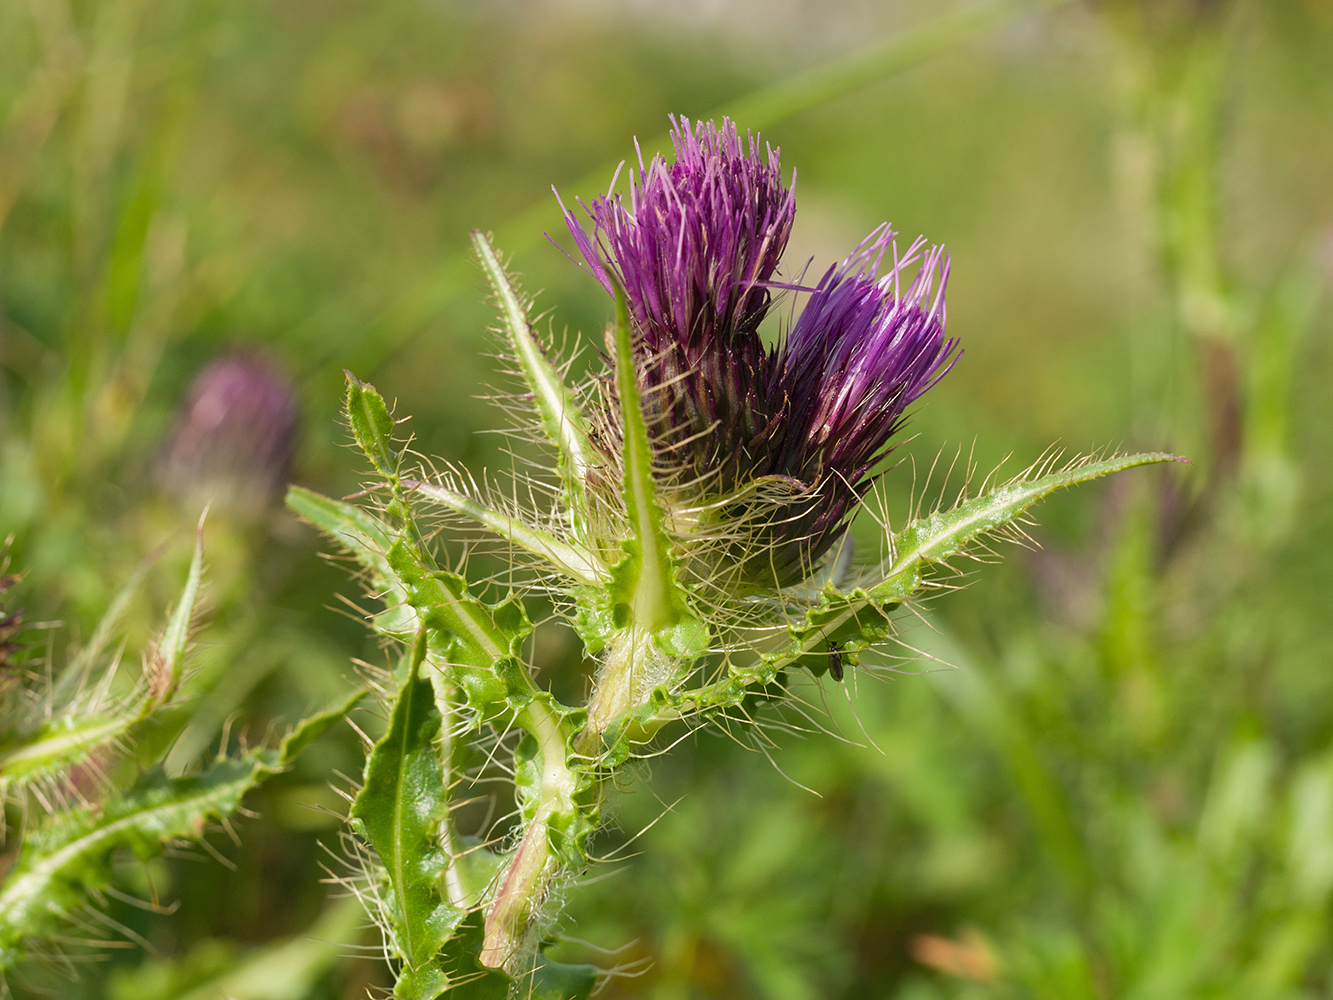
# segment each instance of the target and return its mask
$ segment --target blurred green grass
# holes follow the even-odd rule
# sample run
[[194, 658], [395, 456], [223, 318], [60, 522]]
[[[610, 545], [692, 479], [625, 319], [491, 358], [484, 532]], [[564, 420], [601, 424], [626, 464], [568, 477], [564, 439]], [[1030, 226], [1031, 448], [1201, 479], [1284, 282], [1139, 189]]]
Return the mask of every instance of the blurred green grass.
[[[1042, 552], [1013, 551], [905, 625], [904, 642], [954, 667], [920, 676], [855, 674], [855, 691], [802, 689], [839, 737], [775, 733], [767, 758], [716, 734], [693, 735], [617, 799], [618, 826], [600, 842], [629, 856], [570, 894], [567, 952], [586, 960], [579, 938], [613, 949], [637, 977], [612, 980], [604, 997], [1321, 997], [1333, 987], [1327, 895], [1333, 887], [1333, 643], [1325, 623], [1333, 578], [1333, 369], [1326, 293], [1333, 238], [1333, 19], [1322, 0], [1212, 3], [1227, 25], [1217, 94], [1191, 97], [1189, 26], [1125, 27], [1137, 5], [1119, 0], [1020, 19], [904, 72], [809, 109], [766, 130], [800, 180], [793, 260], [839, 258], [880, 220], [947, 244], [954, 258], [949, 322], [967, 354], [915, 416], [900, 455], [924, 472], [941, 450], [1016, 471], [1047, 448], [1166, 447], [1197, 459], [1197, 469], [1063, 496], [1040, 511]], [[143, 638], [174, 590], [196, 514], [165, 496], [154, 467], [192, 376], [238, 346], [258, 352], [297, 387], [304, 419], [297, 480], [336, 495], [358, 483], [336, 415], [346, 364], [396, 398], [423, 452], [478, 468], [510, 465], [485, 386], [499, 386], [480, 272], [458, 265], [472, 227], [501, 231], [552, 196], [587, 196], [586, 177], [663, 131], [668, 112], [697, 116], [939, 14], [939, 4], [789, 4], [662, 17], [630, 4], [194, 0], [0, 1], [0, 541], [11, 534], [30, 613], [85, 635], [132, 568], [163, 540], [172, 543], [130, 623]], [[199, 638], [197, 754], [216, 741], [225, 721], [254, 740], [342, 687], [353, 657], [384, 659], [333, 596], [357, 591], [309, 532], [275, 509], [256, 524], [216, 516], [209, 529], [211, 621]], [[338, 851], [334, 821], [303, 808], [328, 772], [359, 773], [358, 741], [348, 731], [257, 797], [232, 870], [185, 861], [124, 869], [125, 887], [182, 901], [172, 919], [113, 904], [114, 915], [173, 959], [199, 967], [304, 932], [323, 907], [319, 843]], [[1217, 257], [1244, 432], [1231, 472], [1211, 436], [1208, 388], [1195, 355], [1214, 333], [1190, 326], [1184, 256]], [[607, 310], [598, 289], [534, 231], [513, 262], [554, 322], [595, 344]], [[63, 996], [152, 995], [132, 949], [44, 989]], [[367, 959], [314, 967], [306, 996], [351, 996], [383, 975]], [[1196, 181], [1217, 228], [1202, 238], [1169, 229]], [[583, 684], [572, 643], [552, 638], [553, 684]], [[885, 480], [891, 514], [905, 515], [913, 476], [907, 461]], [[1176, 195], [1143, 189], [1154, 155], [1178, 165]], [[1216, 145], [1189, 159], [1191, 114]]]

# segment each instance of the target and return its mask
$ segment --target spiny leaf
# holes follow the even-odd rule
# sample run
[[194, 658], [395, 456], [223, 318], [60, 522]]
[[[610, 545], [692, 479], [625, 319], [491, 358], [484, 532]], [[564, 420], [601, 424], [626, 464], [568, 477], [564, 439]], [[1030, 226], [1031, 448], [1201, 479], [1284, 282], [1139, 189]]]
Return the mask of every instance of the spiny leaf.
[[441, 960], [445, 964], [454, 983], [448, 994], [448, 1000], [510, 1000], [525, 996], [505, 973], [481, 964], [480, 960], [483, 938], [480, 914], [475, 912], [465, 920], [447, 946]]
[[441, 845], [441, 825], [447, 822], [449, 806], [448, 791], [436, 743], [442, 724], [429, 679], [419, 677], [419, 667], [425, 653], [424, 635], [413, 667], [396, 700], [388, 731], [373, 749], [367, 761], [363, 789], [352, 804], [351, 816], [382, 862], [388, 890], [383, 915], [393, 953], [404, 965], [394, 994], [404, 997], [431, 1000], [448, 988], [449, 978], [437, 961], [439, 953], [466, 914], [443, 897], [439, 885], [451, 862]]
[[872, 589], [878, 600], [901, 601], [917, 589], [920, 569], [924, 564], [941, 563], [961, 552], [977, 538], [1013, 522], [1037, 502], [1058, 490], [1139, 466], [1169, 462], [1185, 462], [1179, 456], [1158, 452], [1121, 456], [1098, 460], [1079, 460], [1059, 471], [1034, 478], [1020, 476], [980, 497], [960, 504], [948, 511], [938, 511], [911, 523], [893, 539], [893, 560], [885, 579]]
[[574, 396], [549, 361], [533, 333], [526, 309], [485, 234], [473, 230], [472, 241], [501, 307], [504, 329], [541, 418], [543, 429], [559, 452], [566, 507], [576, 537], [581, 537], [588, 507], [585, 484], [593, 453], [585, 420]]
[[789, 624], [787, 642], [752, 665], [734, 665], [720, 681], [669, 696], [664, 691], [631, 722], [640, 734], [651, 734], [664, 724], [691, 712], [721, 709], [737, 705], [755, 689], [773, 682], [781, 671], [800, 664], [818, 675], [827, 670], [829, 651], [852, 653], [869, 648], [890, 635], [889, 613], [922, 589], [925, 566], [942, 562], [959, 553], [979, 537], [1011, 523], [1041, 499], [1063, 488], [1137, 466], [1183, 460], [1167, 453], [1146, 453], [1094, 461], [1078, 461], [1058, 472], [1030, 479], [1023, 475], [975, 499], [913, 521], [893, 538], [894, 556], [882, 581], [874, 586], [845, 592], [828, 585], [800, 621]]
[[373, 386], [362, 382], [349, 371], [345, 371], [347, 383], [346, 413], [356, 441], [377, 471], [386, 479], [393, 481], [398, 475], [401, 452], [395, 446], [392, 438], [394, 422], [381, 396]]
[[291, 508], [349, 549], [372, 574], [372, 585], [383, 591], [386, 606], [404, 606], [416, 628], [412, 633], [398, 633], [399, 638], [409, 638], [419, 630], [423, 615], [430, 615], [434, 625], [458, 637], [478, 664], [514, 655], [530, 628], [520, 609], [510, 601], [492, 609], [467, 593], [466, 581], [455, 574], [428, 570], [414, 544], [401, 538], [391, 527], [359, 507], [322, 496], [299, 487], [292, 487], [286, 500]]
[[617, 286], [614, 336], [616, 389], [620, 402], [623, 436], [623, 497], [631, 535], [624, 543], [625, 557], [613, 570], [612, 612], [619, 627], [633, 625], [652, 633], [667, 650], [678, 656], [695, 656], [707, 643], [706, 628], [692, 615], [684, 592], [677, 580], [662, 511], [658, 503], [653, 472], [653, 455], [639, 390], [634, 358], [630, 316], [623, 289]]
[[370, 574], [370, 584], [385, 604], [386, 612], [375, 619], [375, 627], [384, 634], [408, 642], [420, 627], [419, 616], [407, 600], [407, 590], [389, 563], [388, 552], [396, 537], [394, 529], [361, 507], [329, 498], [294, 485], [289, 491], [286, 500], [289, 507], [350, 552]]
[[69, 663], [63, 671], [52, 694], [52, 702], [59, 704], [68, 699], [86, 678], [97, 660], [115, 635], [125, 614], [157, 556], [156, 552], [140, 562], [114, 597], [95, 628], [90, 640]]
[[298, 724], [277, 750], [258, 750], [237, 758], [222, 759], [202, 775], [171, 779], [158, 767], [147, 772], [127, 791], [96, 804], [63, 810], [33, 829], [26, 835], [18, 858], [0, 890], [0, 971], [22, 958], [24, 941], [57, 933], [65, 916], [86, 902], [87, 893], [103, 886], [110, 880], [112, 853], [127, 847], [143, 860], [154, 856], [175, 840], [198, 840], [204, 835], [209, 821], [236, 812], [246, 792], [287, 765], [298, 751], [335, 721], [334, 710], [316, 714]]
[[117, 848], [128, 847], [143, 859], [157, 854], [175, 839], [200, 839], [209, 820], [236, 812], [245, 793], [279, 768], [278, 756], [271, 752], [262, 752], [223, 761], [199, 776], [169, 780], [159, 768], [149, 772], [127, 792], [95, 807], [80, 807], [56, 814], [50, 822], [27, 835], [21, 853], [0, 892], [0, 970], [13, 964], [21, 955], [24, 938], [47, 936], [57, 931], [64, 916], [85, 902], [87, 892], [101, 887], [110, 880], [110, 856]]
[[117, 714], [112, 716], [98, 715], [77, 717], [62, 716], [17, 739], [6, 741], [0, 748], [0, 795], [7, 795], [35, 780], [62, 772], [68, 767], [85, 759], [97, 748], [111, 743], [124, 736], [137, 720], [134, 715]]
[[767, 659], [775, 666], [784, 666], [809, 653], [828, 650], [830, 642], [859, 650], [884, 637], [884, 615], [920, 591], [926, 566], [943, 563], [982, 536], [1011, 524], [1040, 500], [1058, 490], [1138, 466], [1167, 462], [1180, 462], [1184, 460], [1168, 453], [1144, 453], [1098, 460], [1078, 461], [1059, 471], [1029, 479], [1025, 474], [976, 498], [946, 511], [937, 511], [910, 523], [892, 539], [893, 558], [881, 583], [845, 594], [827, 587], [816, 606], [807, 611], [804, 622], [788, 627], [791, 643], [778, 654]]
[[388, 564], [405, 591], [408, 602], [421, 613], [423, 621], [428, 627], [451, 634], [458, 641], [462, 654], [470, 665], [491, 667], [499, 661], [519, 657], [522, 641], [531, 630], [531, 625], [521, 605], [513, 599], [491, 607], [472, 596], [463, 577], [445, 571], [431, 571], [427, 569], [414, 545], [400, 538], [388, 550]]
[[284, 762], [292, 760], [311, 743], [345, 718], [351, 710], [367, 693], [366, 688], [357, 688], [327, 707], [304, 718], [283, 738], [279, 748], [279, 755]]
[[463, 494], [439, 484], [410, 481], [403, 482], [404, 487], [442, 503], [451, 509], [472, 519], [503, 537], [513, 545], [545, 560], [558, 570], [580, 583], [592, 585], [602, 582], [608, 577], [605, 567], [585, 548], [565, 542], [550, 534], [484, 505]]
[[456, 574], [427, 569], [416, 543], [399, 536], [388, 525], [358, 507], [293, 486], [288, 496], [288, 506], [352, 551], [360, 563], [368, 569], [386, 607], [384, 615], [376, 617], [376, 627], [397, 640], [411, 643], [424, 626], [440, 637], [439, 658], [466, 694], [470, 705], [483, 716], [493, 715], [511, 698], [523, 703], [536, 691], [521, 658], [522, 644], [532, 627], [521, 604], [511, 598], [492, 607], [469, 594], [466, 581]]
[[182, 595], [147, 666], [147, 676], [135, 695], [114, 704], [91, 704], [78, 696], [77, 688], [87, 682], [96, 655], [104, 649], [150, 562], [141, 565], [115, 599], [96, 629], [92, 641], [67, 667], [56, 690], [49, 695], [55, 709], [51, 717], [32, 728], [23, 728], [0, 737], [0, 798], [41, 780], [57, 775], [85, 760], [100, 748], [116, 745], [132, 737], [136, 728], [173, 697], [180, 680], [202, 578], [203, 556], [201, 519], [193, 556]]

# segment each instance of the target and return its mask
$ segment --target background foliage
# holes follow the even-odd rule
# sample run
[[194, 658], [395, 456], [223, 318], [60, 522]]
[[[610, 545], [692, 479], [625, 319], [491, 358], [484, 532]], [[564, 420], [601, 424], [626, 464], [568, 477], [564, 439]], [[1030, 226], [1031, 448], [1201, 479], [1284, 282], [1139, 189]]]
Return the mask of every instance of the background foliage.
[[[1333, 262], [1333, 13], [1323, 0], [1103, 0], [949, 29], [832, 98], [811, 78], [748, 106], [799, 176], [794, 258], [836, 256], [882, 219], [946, 243], [954, 256], [949, 323], [968, 353], [919, 413], [886, 489], [901, 512], [938, 452], [1022, 467], [1054, 439], [1076, 451], [1112, 444], [1183, 452], [1197, 464], [1065, 495], [1042, 508], [1039, 550], [1012, 553], [905, 633], [902, 672], [820, 691], [835, 736], [778, 731], [767, 760], [715, 732], [691, 737], [616, 795], [617, 824], [598, 849], [621, 859], [572, 896], [561, 958], [623, 966], [606, 997], [1316, 997], [1333, 990], [1333, 678], [1326, 604], [1333, 580], [1333, 408], [1327, 286]], [[296, 481], [339, 496], [359, 478], [335, 417], [347, 366], [396, 395], [422, 450], [478, 468], [510, 462], [484, 387], [496, 383], [482, 275], [466, 261], [468, 229], [489, 227], [560, 326], [595, 336], [605, 317], [599, 291], [539, 234], [558, 231], [550, 183], [567, 196], [593, 193], [636, 136], [655, 143], [670, 111], [700, 116], [944, 16], [954, 4], [684, 4], [669, 15], [631, 4], [520, 0], [507, 3], [157, 0], [0, 0], [0, 536], [21, 579], [0, 601], [65, 629], [24, 632], [57, 659], [92, 630], [147, 553], [166, 543], [124, 619], [130, 649], [145, 647], [184, 581], [199, 505], [164, 471], [166, 444], [191, 379], [212, 359], [243, 346], [291, 380], [303, 411]], [[8, 981], [15, 994], [81, 997], [353, 997], [386, 979], [355, 912], [320, 880], [338, 861], [341, 802], [325, 775], [361, 773], [360, 740], [340, 726], [249, 797], [237, 847], [220, 832], [211, 841], [233, 869], [196, 853], [146, 862], [118, 857], [101, 910], [153, 949], [69, 946], [69, 963], [19, 969]], [[203, 614], [183, 691], [189, 715], [172, 757], [177, 774], [221, 746], [256, 745], [349, 689], [350, 658], [385, 659], [333, 595], [357, 590], [289, 513], [238, 508], [210, 516]], [[575, 638], [552, 626], [534, 634], [557, 691], [583, 684]], [[145, 897], [180, 903], [170, 917], [133, 904]]]

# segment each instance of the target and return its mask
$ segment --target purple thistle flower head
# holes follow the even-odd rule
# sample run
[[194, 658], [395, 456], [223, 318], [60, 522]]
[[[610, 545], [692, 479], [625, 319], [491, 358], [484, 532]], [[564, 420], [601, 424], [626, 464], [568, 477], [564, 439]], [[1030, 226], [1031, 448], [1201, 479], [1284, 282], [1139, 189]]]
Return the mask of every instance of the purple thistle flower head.
[[594, 224], [590, 235], [570, 210], [564, 211], [567, 225], [592, 273], [614, 295], [611, 274], [623, 287], [648, 353], [675, 352], [691, 368], [706, 354], [754, 333], [770, 306], [769, 286], [788, 241], [795, 212], [793, 193], [782, 184], [777, 149], [759, 153], [757, 136], [742, 142], [734, 124], [725, 118], [721, 126], [671, 117], [675, 163], [657, 156], [631, 173], [628, 206], [619, 195], [596, 198], [584, 208]]
[[[651, 421], [663, 442], [693, 465], [693, 481], [722, 496], [762, 480], [785, 485], [787, 499], [739, 500], [726, 514], [753, 522], [757, 532], [728, 557], [737, 577], [753, 586], [786, 586], [803, 580], [845, 531], [849, 517], [872, 483], [872, 469], [885, 455], [907, 407], [944, 375], [958, 355], [956, 340], [946, 340], [944, 295], [950, 264], [942, 249], [919, 239], [899, 258], [892, 229], [882, 224], [811, 290], [781, 281], [778, 269], [795, 218], [794, 196], [781, 182], [777, 150], [760, 157], [755, 137], [744, 147], [732, 122], [695, 124], [672, 118], [675, 163], [656, 157], [631, 176], [629, 203], [609, 194], [583, 207], [594, 224], [590, 234], [568, 209], [565, 220], [591, 272], [611, 294], [621, 284], [637, 329], [639, 375]], [[772, 304], [774, 288], [810, 294], [786, 341], [776, 349], [764, 348], [757, 329]]]
[[[810, 486], [817, 494], [812, 502], [797, 505], [783, 532], [796, 540], [773, 556], [780, 579], [803, 576], [841, 535], [852, 510], [871, 485], [870, 471], [890, 451], [889, 440], [901, 426], [906, 408], [943, 377], [959, 356], [956, 340], [945, 338], [945, 292], [951, 263], [942, 248], [918, 238], [900, 258], [891, 228], [882, 224], [843, 263], [828, 270], [810, 296], [769, 372], [767, 397], [780, 402], [782, 415], [769, 442], [767, 473], [788, 476]], [[916, 266], [918, 271], [903, 290], [904, 271]], [[890, 250], [893, 263], [881, 277], [877, 274]]]
[[698, 442], [690, 448], [699, 471], [719, 471], [724, 489], [735, 486], [737, 471], [723, 441], [712, 447], [704, 442], [716, 426], [727, 426], [752, 439], [767, 432], [762, 397], [768, 358], [757, 331], [772, 303], [771, 287], [790, 235], [796, 205], [790, 189], [782, 184], [778, 151], [767, 147], [761, 156], [756, 135], [742, 141], [733, 122], [691, 124], [687, 118], [672, 118], [673, 163], [659, 157], [631, 172], [628, 205], [620, 195], [597, 198], [584, 207], [594, 226], [589, 234], [569, 209], [564, 218], [589, 269], [611, 295], [616, 281], [623, 287], [637, 330], [638, 365], [653, 428], [665, 443]]

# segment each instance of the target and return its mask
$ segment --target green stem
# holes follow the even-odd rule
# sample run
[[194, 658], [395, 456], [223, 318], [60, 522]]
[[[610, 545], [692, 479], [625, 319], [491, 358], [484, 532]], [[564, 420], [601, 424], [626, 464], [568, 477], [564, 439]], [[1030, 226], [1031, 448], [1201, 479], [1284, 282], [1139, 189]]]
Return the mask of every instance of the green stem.
[[587, 724], [576, 740], [576, 750], [581, 754], [594, 757], [600, 752], [602, 738], [616, 718], [641, 706], [656, 687], [671, 684], [678, 667], [678, 660], [659, 651], [647, 630], [631, 627], [616, 634], [609, 643], [607, 657], [598, 675], [597, 687], [588, 705]]
[[535, 811], [513, 853], [486, 915], [480, 963], [499, 970], [509, 964], [524, 950], [534, 922], [561, 868], [550, 842], [550, 822], [553, 816], [573, 813], [577, 807], [574, 801], [577, 780], [567, 761], [568, 736], [559, 718], [541, 701], [532, 701], [517, 714], [516, 722], [537, 740], [542, 758], [542, 770]]

